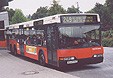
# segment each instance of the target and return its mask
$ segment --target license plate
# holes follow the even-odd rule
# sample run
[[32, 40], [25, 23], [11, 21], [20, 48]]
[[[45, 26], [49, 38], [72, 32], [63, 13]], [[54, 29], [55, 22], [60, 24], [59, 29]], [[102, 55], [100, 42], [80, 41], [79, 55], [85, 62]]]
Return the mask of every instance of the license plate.
[[78, 60], [73, 60], [75, 61], [67, 61], [67, 64], [71, 64], [78, 63]]

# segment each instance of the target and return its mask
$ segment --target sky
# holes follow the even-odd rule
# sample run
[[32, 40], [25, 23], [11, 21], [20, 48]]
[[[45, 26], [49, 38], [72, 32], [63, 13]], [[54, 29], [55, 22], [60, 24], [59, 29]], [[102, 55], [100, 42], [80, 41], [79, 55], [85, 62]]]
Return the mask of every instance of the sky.
[[[15, 9], [21, 9], [23, 11], [24, 15], [27, 15], [35, 13], [38, 8], [41, 7], [49, 6], [50, 7], [52, 3], [53, 0], [14, 0], [10, 2], [9, 3], [9, 7]], [[76, 8], [77, 6], [77, 1], [79, 3], [80, 11], [85, 12], [90, 10], [94, 7], [96, 3], [104, 4], [106, 0], [57, 0], [62, 7], [66, 9], [69, 7], [71, 7], [73, 4]]]

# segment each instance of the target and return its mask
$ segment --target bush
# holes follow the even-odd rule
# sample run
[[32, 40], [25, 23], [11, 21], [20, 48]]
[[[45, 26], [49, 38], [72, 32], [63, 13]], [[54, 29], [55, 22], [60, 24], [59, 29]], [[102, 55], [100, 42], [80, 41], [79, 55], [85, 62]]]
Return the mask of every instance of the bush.
[[105, 47], [113, 47], [113, 38], [104, 38], [102, 41], [102, 45]]

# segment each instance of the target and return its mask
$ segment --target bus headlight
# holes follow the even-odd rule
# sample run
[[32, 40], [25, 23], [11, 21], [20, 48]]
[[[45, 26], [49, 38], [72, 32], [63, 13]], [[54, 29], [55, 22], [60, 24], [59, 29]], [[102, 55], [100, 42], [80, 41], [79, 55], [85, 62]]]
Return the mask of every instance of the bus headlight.
[[94, 57], [103, 57], [103, 54], [96, 54], [94, 55], [92, 56]]
[[61, 57], [60, 60], [65, 60], [66, 61], [71, 60], [75, 60], [75, 57]]

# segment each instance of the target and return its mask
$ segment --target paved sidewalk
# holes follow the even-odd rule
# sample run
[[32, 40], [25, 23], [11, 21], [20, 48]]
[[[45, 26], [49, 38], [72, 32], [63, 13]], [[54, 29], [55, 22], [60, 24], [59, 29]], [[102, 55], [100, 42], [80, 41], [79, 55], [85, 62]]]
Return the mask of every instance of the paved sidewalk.
[[74, 76], [61, 72], [60, 72], [56, 70], [41, 66], [37, 64], [27, 61], [23, 59], [21, 59], [10, 54], [9, 54], [7, 50], [0, 50], [0, 78], [80, 78], [75, 76]]

